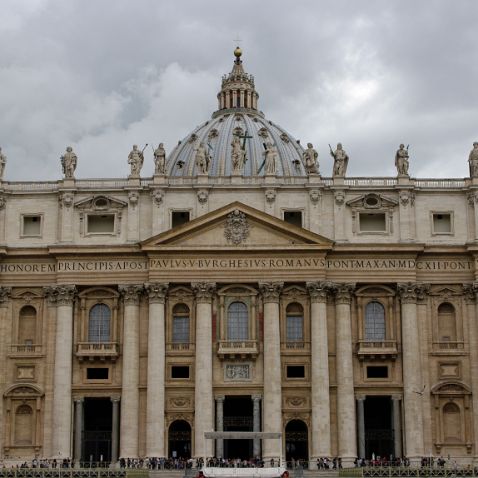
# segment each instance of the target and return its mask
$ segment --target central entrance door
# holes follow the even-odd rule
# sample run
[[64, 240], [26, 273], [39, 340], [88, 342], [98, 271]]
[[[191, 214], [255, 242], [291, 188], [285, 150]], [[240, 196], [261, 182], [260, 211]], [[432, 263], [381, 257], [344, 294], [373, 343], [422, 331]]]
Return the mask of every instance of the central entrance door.
[[394, 436], [392, 426], [392, 405], [390, 396], [367, 396], [364, 405], [365, 431], [365, 446], [366, 458], [370, 459], [374, 456], [389, 459], [394, 453]]
[[[226, 396], [224, 402], [224, 414], [223, 421], [224, 431], [253, 431], [253, 405], [251, 396]], [[234, 459], [238, 458], [243, 460], [247, 460], [253, 457], [253, 440], [249, 439], [236, 439], [232, 440], [224, 439], [224, 457], [227, 459]]]
[[110, 397], [106, 398], [84, 398], [84, 423], [82, 445], [82, 461], [88, 463], [101, 462], [109, 462], [111, 458], [112, 417], [112, 403]]

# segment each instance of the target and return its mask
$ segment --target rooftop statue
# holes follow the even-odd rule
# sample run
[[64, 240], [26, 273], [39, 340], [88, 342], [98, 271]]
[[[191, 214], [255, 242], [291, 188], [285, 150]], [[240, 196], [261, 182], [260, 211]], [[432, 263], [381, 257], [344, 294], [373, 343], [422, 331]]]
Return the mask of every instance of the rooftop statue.
[[276, 161], [278, 157], [278, 153], [277, 148], [269, 139], [265, 144], [265, 149], [264, 154], [265, 158], [264, 163], [265, 175], [272, 175], [276, 174]]
[[77, 164], [77, 155], [73, 151], [72, 147], [68, 146], [65, 153], [60, 157], [61, 161], [62, 169], [65, 179], [73, 179]]
[[404, 144], [400, 144], [399, 148], [396, 152], [395, 160], [395, 164], [399, 176], [408, 176], [409, 164], [409, 160], [408, 145], [406, 149]]
[[473, 148], [470, 152], [469, 157], [469, 163], [470, 177], [473, 178], [478, 178], [478, 142], [474, 142], [473, 144]]
[[195, 149], [195, 164], [198, 170], [198, 174], [208, 174], [210, 159], [206, 147], [203, 142], [200, 142], [198, 146]]
[[7, 156], [2, 153], [2, 149], [0, 147], [0, 180], [4, 179], [3, 178], [5, 168], [7, 160]]
[[[139, 150], [137, 145], [133, 145], [133, 149], [128, 156], [128, 164], [130, 164], [131, 169], [130, 178], [139, 178], [140, 174], [144, 161], [144, 147], [142, 151]], [[148, 145], [146, 144], [145, 148]]]
[[239, 136], [235, 135], [234, 134], [231, 145], [232, 149], [231, 157], [232, 167], [233, 171], [237, 172], [241, 172], [244, 167], [246, 159], [246, 151], [242, 148]]
[[308, 174], [319, 174], [317, 159], [318, 155], [317, 151], [313, 147], [313, 143], [308, 143], [306, 149], [303, 154], [303, 158], [305, 163], [305, 167]]
[[334, 152], [329, 143], [330, 153], [334, 159], [333, 173], [333, 177], [344, 177], [347, 169], [349, 158], [347, 154], [343, 148], [341, 143], [337, 143], [337, 148]]
[[166, 154], [163, 143], [160, 143], [158, 147], [154, 152], [155, 172], [155, 174], [160, 175], [164, 175], [165, 173], [166, 159]]

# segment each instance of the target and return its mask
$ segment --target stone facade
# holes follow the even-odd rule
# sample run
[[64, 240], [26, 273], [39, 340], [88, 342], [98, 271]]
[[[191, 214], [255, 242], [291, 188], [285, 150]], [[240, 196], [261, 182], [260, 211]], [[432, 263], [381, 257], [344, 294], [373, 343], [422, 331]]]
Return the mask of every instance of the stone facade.
[[[469, 463], [478, 457], [478, 331], [476, 323], [478, 208], [476, 179], [352, 178], [307, 175], [303, 166], [287, 176], [285, 167], [278, 174], [223, 174], [211, 167], [208, 174], [172, 175], [184, 153], [176, 152], [167, 160], [170, 174], [109, 180], [67, 178], [51, 183], [0, 182], [0, 458], [50, 457], [98, 458], [115, 461], [120, 457], [153, 456], [225, 456], [235, 450], [223, 440], [204, 440], [204, 431], [240, 429], [283, 433], [283, 440], [251, 440], [249, 454], [267, 459], [284, 456], [314, 460], [322, 456], [341, 456], [345, 464], [374, 452], [417, 459], [430, 454], [448, 456]], [[230, 115], [236, 97], [242, 98], [235, 114], [253, 116], [258, 98], [253, 87], [240, 96], [227, 80], [219, 100]], [[102, 431], [89, 429], [96, 412], [105, 409], [110, 416]], [[370, 406], [378, 406], [386, 419], [380, 428], [373, 420]], [[242, 403], [235, 412], [228, 403]], [[386, 447], [375, 448], [381, 436]]]

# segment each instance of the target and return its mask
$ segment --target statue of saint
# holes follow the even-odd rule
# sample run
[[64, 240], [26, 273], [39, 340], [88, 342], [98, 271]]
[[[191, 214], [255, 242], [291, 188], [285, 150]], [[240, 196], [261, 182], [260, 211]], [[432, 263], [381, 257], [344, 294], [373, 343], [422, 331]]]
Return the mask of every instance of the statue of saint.
[[318, 174], [318, 166], [317, 162], [318, 154], [316, 150], [313, 147], [312, 143], [307, 143], [307, 149], [304, 151], [303, 156], [304, 161], [306, 170], [308, 174]]
[[244, 167], [246, 159], [246, 151], [242, 149], [239, 136], [234, 135], [231, 145], [232, 149], [231, 158], [233, 171], [242, 171]]
[[195, 157], [195, 164], [199, 174], [208, 174], [209, 162], [210, 159], [206, 147], [203, 142], [200, 142], [198, 146], [195, 149], [196, 152]]
[[128, 156], [128, 164], [130, 164], [131, 172], [129, 178], [139, 178], [141, 169], [143, 165], [144, 159], [143, 151], [139, 150], [137, 145], [133, 145], [133, 149]]
[[395, 160], [395, 164], [399, 176], [408, 176], [409, 162], [409, 156], [408, 149], [405, 148], [404, 144], [400, 144], [399, 148], [396, 152]]
[[77, 155], [73, 151], [72, 147], [68, 146], [65, 153], [60, 157], [61, 161], [62, 169], [64, 175], [66, 179], [70, 179], [74, 178], [74, 173], [76, 169], [77, 163]]
[[470, 153], [468, 162], [469, 160], [470, 177], [473, 178], [478, 178], [478, 142], [474, 142], [473, 144], [473, 148]]
[[333, 173], [333, 177], [344, 177], [347, 169], [349, 158], [347, 154], [343, 148], [341, 143], [337, 143], [337, 149], [333, 152], [329, 144], [330, 153], [334, 159]]
[[264, 167], [266, 175], [276, 175], [276, 162], [278, 154], [277, 148], [269, 139], [265, 145], [265, 150], [263, 154], [265, 155]]
[[0, 182], [3, 178], [3, 177], [7, 160], [6, 154], [5, 156], [2, 152], [1, 146], [0, 148]]
[[166, 159], [166, 154], [163, 143], [160, 143], [158, 147], [154, 152], [155, 172], [155, 174], [160, 175], [164, 175], [165, 173]]

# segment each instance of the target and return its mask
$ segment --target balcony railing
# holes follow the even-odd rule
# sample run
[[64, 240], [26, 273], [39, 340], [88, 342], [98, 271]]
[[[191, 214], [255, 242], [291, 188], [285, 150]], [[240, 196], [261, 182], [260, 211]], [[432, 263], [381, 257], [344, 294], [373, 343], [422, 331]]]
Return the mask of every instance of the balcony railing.
[[116, 360], [119, 354], [119, 344], [116, 342], [78, 342], [77, 347], [76, 355], [80, 361], [86, 359], [91, 361], [97, 359], [102, 360], [106, 360], [106, 359], [114, 361]]
[[222, 340], [218, 342], [218, 355], [221, 359], [226, 357], [231, 358], [238, 358], [236, 357], [245, 358], [249, 357], [256, 358], [259, 352], [257, 340]]
[[194, 343], [182, 342], [171, 342], [166, 344], [166, 351], [168, 352], [175, 353], [179, 353], [194, 352], [195, 348], [195, 344]]
[[369, 359], [385, 359], [390, 358], [395, 359], [398, 353], [397, 348], [397, 340], [361, 340], [357, 342], [357, 347], [356, 349], [358, 357], [362, 360], [366, 358]]
[[281, 343], [281, 349], [284, 351], [292, 350], [303, 351], [309, 351], [310, 349], [310, 342], [302, 341], [287, 341]]
[[438, 342], [433, 342], [433, 347], [434, 349], [443, 350], [463, 350], [464, 348], [464, 342], [462, 341], [436, 341]]
[[12, 344], [11, 347], [10, 352], [13, 354], [25, 354], [29, 355], [34, 354], [41, 354], [42, 350], [42, 346], [38, 344]]

